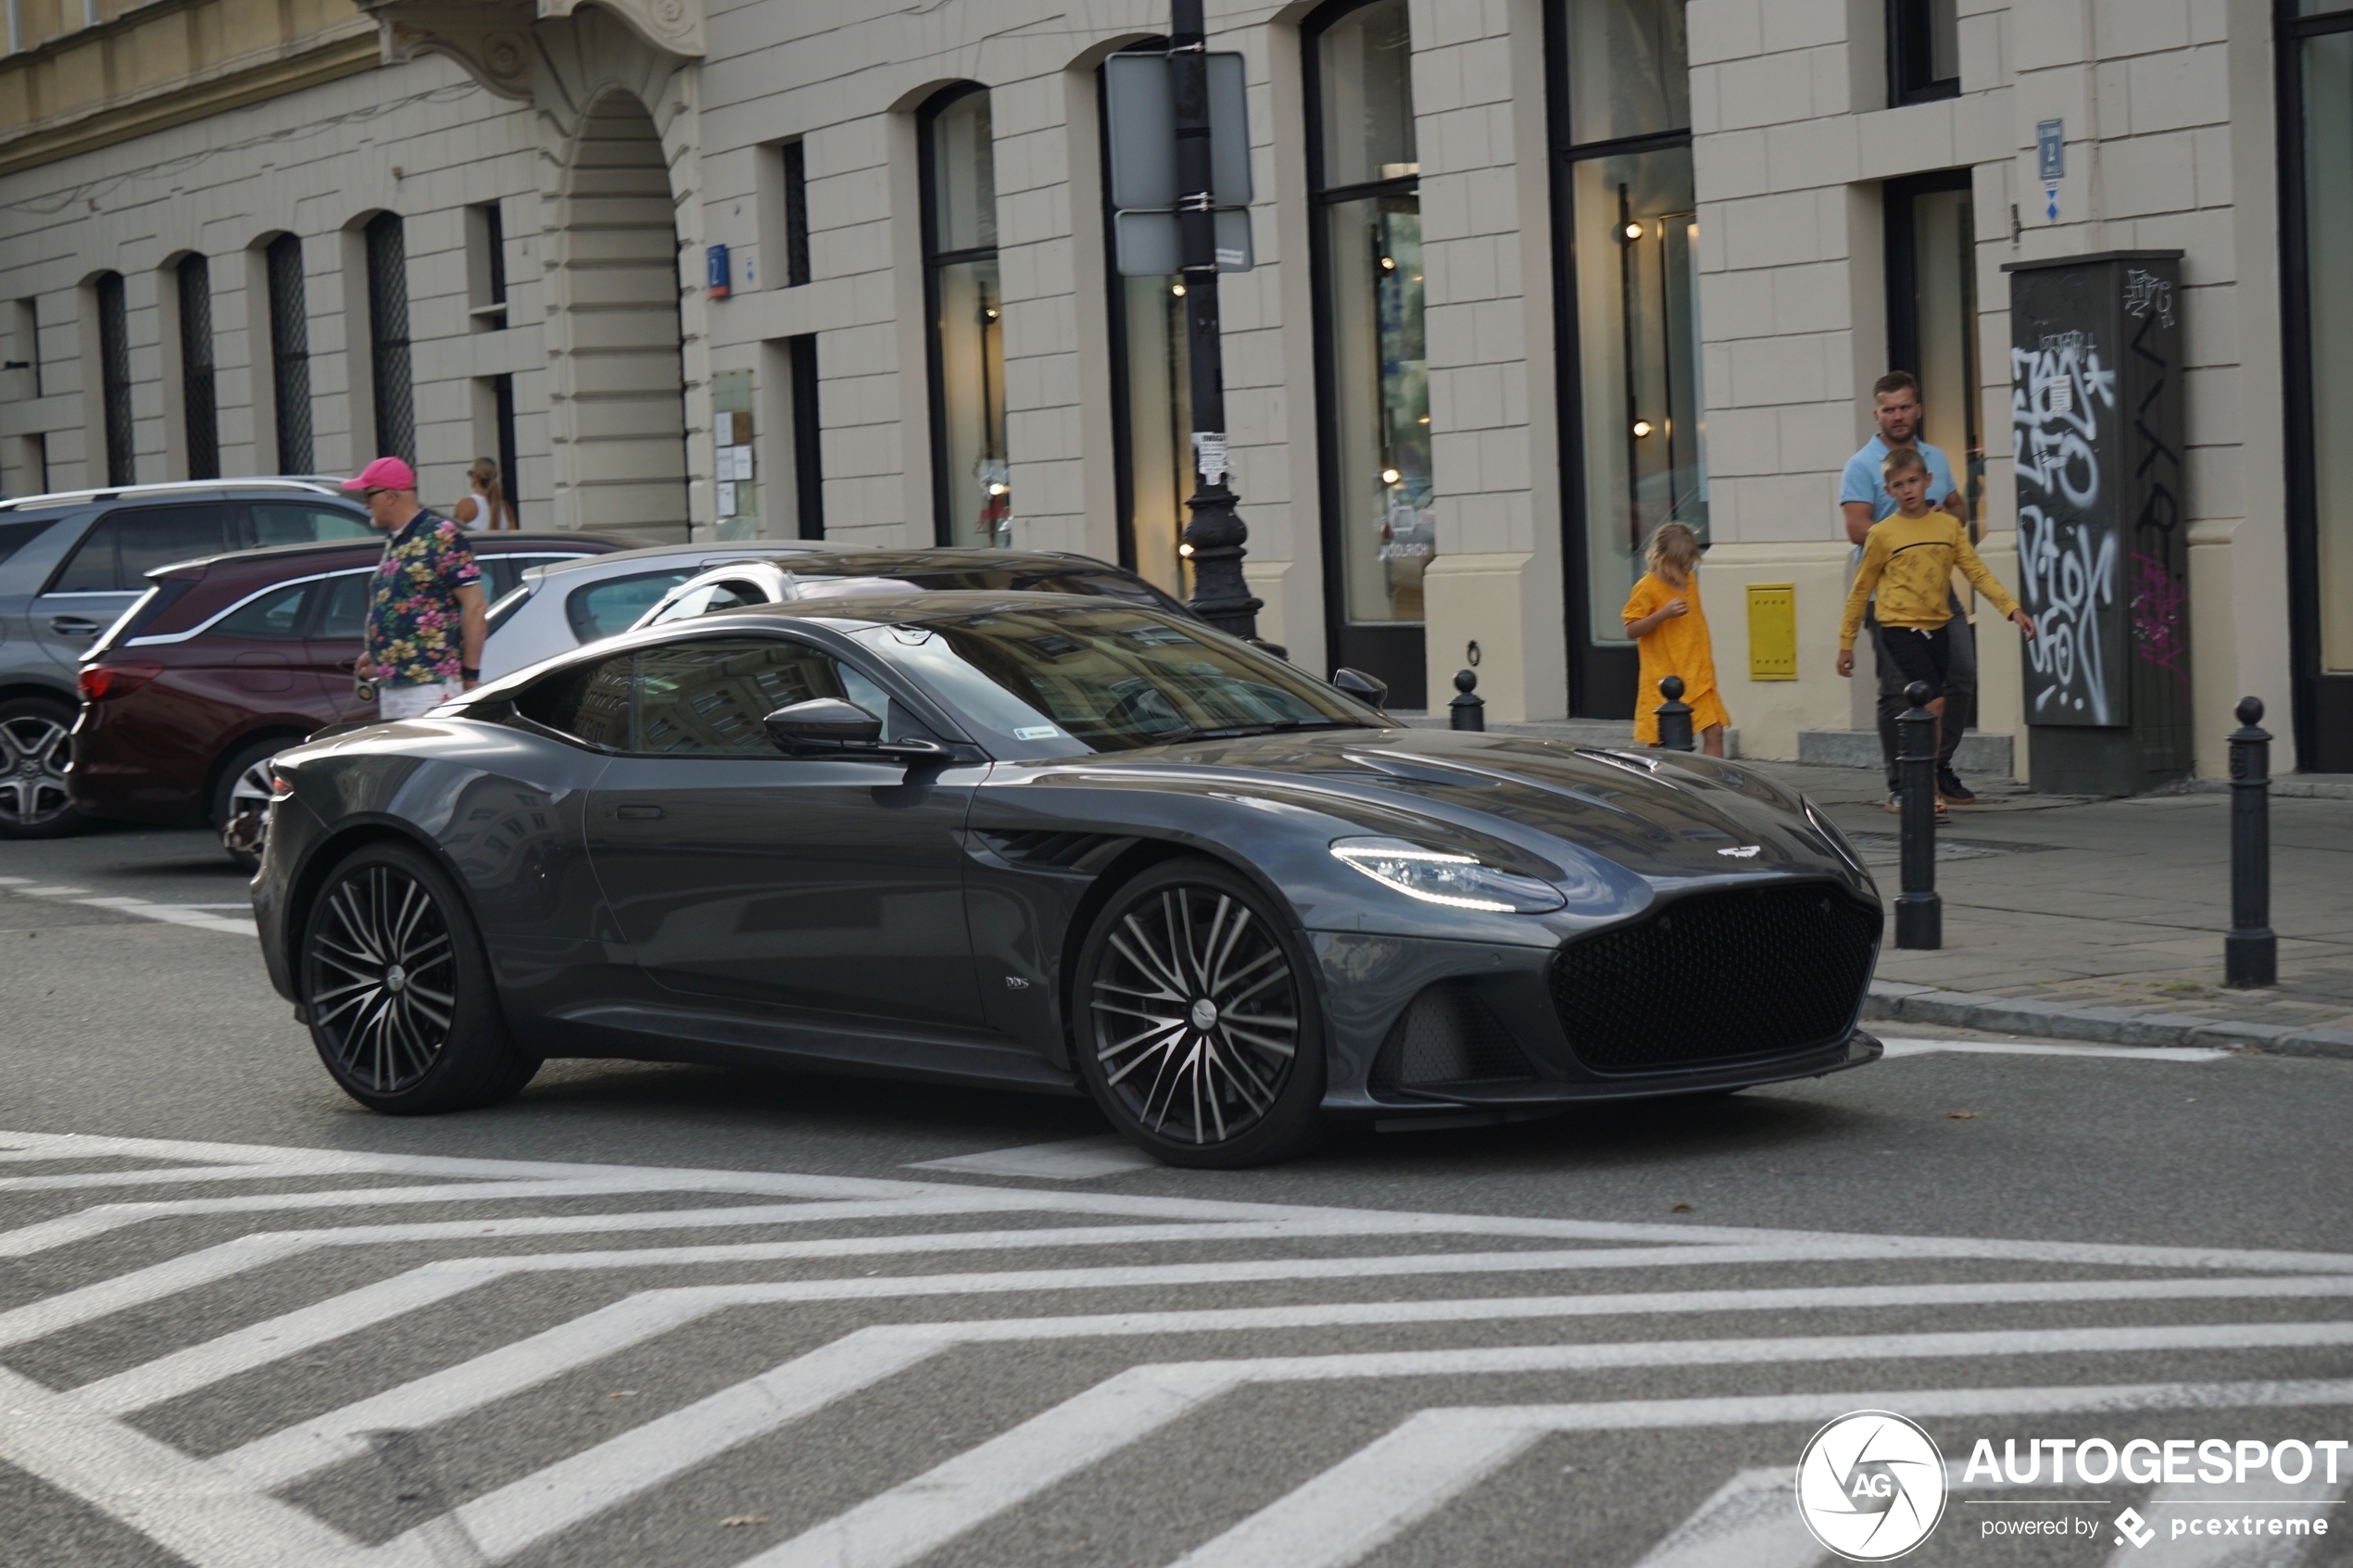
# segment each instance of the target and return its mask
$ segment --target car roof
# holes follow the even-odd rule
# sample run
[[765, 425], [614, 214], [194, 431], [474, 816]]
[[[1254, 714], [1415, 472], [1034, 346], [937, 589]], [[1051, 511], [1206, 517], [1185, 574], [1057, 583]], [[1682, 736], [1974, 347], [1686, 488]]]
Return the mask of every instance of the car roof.
[[[1109, 571], [1125, 574], [1125, 570], [1087, 556], [1063, 552], [1021, 551], [985, 547], [857, 548], [817, 541], [711, 541], [626, 548], [598, 557], [594, 566], [600, 573], [631, 563], [691, 563], [697, 573], [740, 562], [791, 560], [788, 569], [812, 574], [881, 575], [955, 569], [1069, 570]], [[548, 579], [592, 567], [582, 560], [547, 568]]]
[[761, 618], [789, 621], [824, 621], [844, 628], [926, 623], [992, 610], [1047, 611], [1072, 614], [1123, 609], [1179, 619], [1161, 608], [1114, 597], [1034, 591], [959, 589], [928, 592], [904, 591], [853, 595], [829, 598], [730, 607], [644, 631], [666, 632]]
[[[344, 554], [372, 558], [382, 552], [381, 540], [353, 539], [260, 546], [177, 561], [148, 572], [150, 579], [201, 577], [217, 566], [270, 565], [312, 558], [332, 558]], [[608, 536], [573, 532], [522, 533], [505, 532], [471, 535], [467, 541], [475, 554], [505, 554], [578, 549], [585, 542], [591, 553], [610, 553], [613, 541]]]
[[0, 512], [19, 512], [75, 508], [94, 503], [127, 500], [188, 498], [256, 492], [284, 492], [298, 495], [326, 495], [347, 499], [338, 489], [339, 480], [322, 476], [258, 476], [238, 478], [98, 486], [16, 497], [0, 502]]

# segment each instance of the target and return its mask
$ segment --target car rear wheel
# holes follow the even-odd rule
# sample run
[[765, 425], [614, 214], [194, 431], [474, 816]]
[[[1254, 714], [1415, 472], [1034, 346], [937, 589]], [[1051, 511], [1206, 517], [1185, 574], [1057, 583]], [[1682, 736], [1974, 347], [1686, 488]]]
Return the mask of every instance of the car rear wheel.
[[331, 1074], [349, 1096], [373, 1110], [393, 1114], [422, 1114], [483, 1107], [509, 1098], [528, 1083], [540, 1062], [515, 1047], [505, 1023], [478, 933], [454, 884], [423, 853], [406, 844], [384, 842], [361, 847], [337, 864], [313, 901], [305, 924], [300, 969], [303, 1001], [315, 1046]]
[[1081, 951], [1074, 1011], [1079, 1072], [1100, 1106], [1127, 1137], [1169, 1164], [1232, 1169], [1286, 1159], [1310, 1148], [1320, 1129], [1318, 1109], [1325, 1085], [1324, 1032], [1303, 938], [1288, 917], [1242, 876], [1214, 861], [1185, 859], [1156, 865], [1119, 890], [1101, 911]]
[[84, 829], [89, 819], [70, 802], [65, 777], [74, 710], [69, 706], [38, 697], [22, 697], [0, 703], [0, 838], [38, 838], [70, 835]]
[[267, 810], [273, 792], [270, 763], [276, 754], [300, 743], [295, 738], [280, 738], [255, 743], [232, 757], [218, 776], [210, 807], [210, 822], [220, 834], [223, 849], [232, 861], [249, 873], [258, 870], [266, 834]]

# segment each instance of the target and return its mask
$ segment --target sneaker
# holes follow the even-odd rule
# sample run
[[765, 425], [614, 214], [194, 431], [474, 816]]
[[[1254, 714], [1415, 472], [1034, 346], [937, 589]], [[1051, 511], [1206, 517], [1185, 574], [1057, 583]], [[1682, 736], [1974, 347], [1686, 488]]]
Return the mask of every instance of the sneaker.
[[1977, 797], [1961, 782], [1950, 768], [1939, 769], [1937, 779], [1938, 792], [1944, 800], [1954, 804], [1966, 805], [1974, 803]]

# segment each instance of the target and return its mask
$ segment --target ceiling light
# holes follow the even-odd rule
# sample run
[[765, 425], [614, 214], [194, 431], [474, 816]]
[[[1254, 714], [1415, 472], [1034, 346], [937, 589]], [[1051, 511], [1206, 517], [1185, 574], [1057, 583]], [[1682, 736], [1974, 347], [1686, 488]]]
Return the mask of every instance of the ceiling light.
[[1639, 241], [1643, 235], [1643, 226], [1639, 222], [1629, 222], [1624, 226], [1623, 236], [1627, 241]]
[[1653, 429], [1651, 422], [1645, 420], [1638, 420], [1633, 422], [1631, 429], [1633, 435], [1637, 438], [1645, 437], [1651, 433]]
[[1393, 468], [1383, 469], [1380, 478], [1385, 484], [1394, 485], [1399, 483], [1401, 476], [1400, 470]]

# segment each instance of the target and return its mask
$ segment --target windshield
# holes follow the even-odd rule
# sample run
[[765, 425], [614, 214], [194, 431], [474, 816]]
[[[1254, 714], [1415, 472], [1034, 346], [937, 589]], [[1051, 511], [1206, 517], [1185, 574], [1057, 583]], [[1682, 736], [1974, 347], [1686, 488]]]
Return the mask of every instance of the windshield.
[[823, 561], [793, 565], [799, 598], [831, 597], [887, 592], [929, 591], [1046, 592], [1113, 598], [1150, 608], [1183, 612], [1183, 607], [1141, 580], [1104, 568], [1001, 568], [994, 567], [914, 568], [884, 575], [833, 574]]
[[858, 639], [924, 683], [981, 734], [995, 754], [1011, 759], [1038, 759], [1127, 750], [1189, 740], [1309, 729], [1381, 727], [1379, 714], [1285, 662], [1195, 623], [1123, 605], [1076, 599], [1070, 605], [988, 610], [912, 625], [876, 627], [857, 633]]

